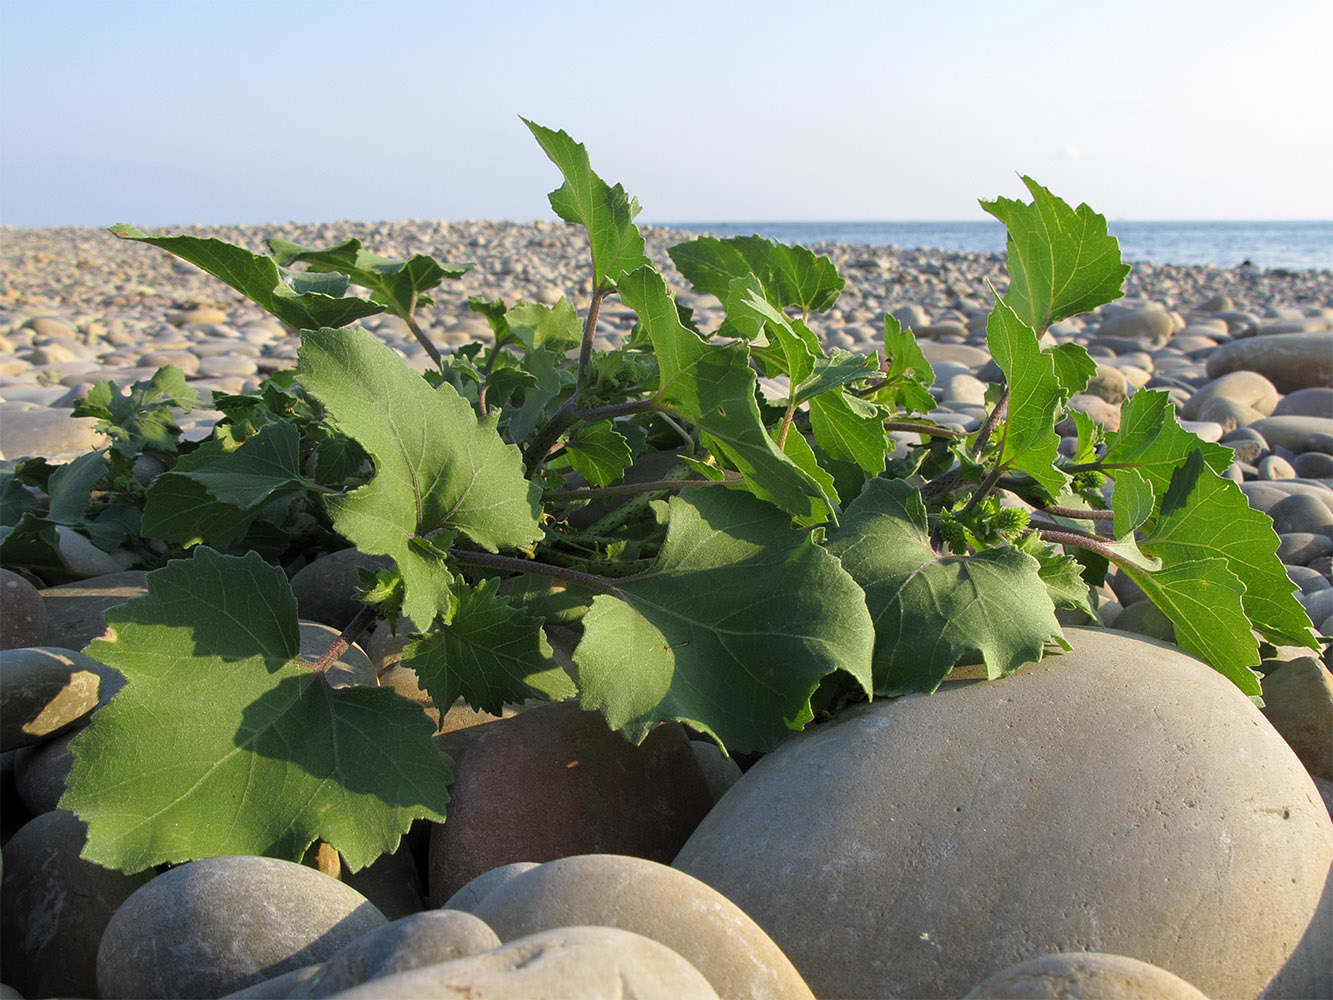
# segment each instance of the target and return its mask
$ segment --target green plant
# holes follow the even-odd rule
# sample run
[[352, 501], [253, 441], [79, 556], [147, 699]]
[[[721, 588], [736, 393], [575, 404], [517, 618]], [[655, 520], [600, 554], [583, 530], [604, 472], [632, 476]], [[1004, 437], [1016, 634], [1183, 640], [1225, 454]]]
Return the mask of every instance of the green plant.
[[[251, 395], [214, 399], [225, 415], [208, 441], [176, 445], [163, 406], [192, 402], [169, 372], [130, 405], [99, 389], [98, 413], [117, 434], [111, 452], [60, 473], [26, 464], [9, 471], [1, 496], [13, 523], [0, 544], [37, 547], [63, 507], [59, 481], [109, 469], [111, 493], [143, 504], [136, 544], [158, 556], [190, 551], [149, 576], [149, 594], [106, 614], [112, 632], [87, 652], [125, 673], [129, 684], [72, 745], [76, 763], [63, 804], [88, 822], [87, 858], [126, 870], [221, 853], [263, 853], [297, 859], [316, 838], [332, 843], [355, 870], [393, 847], [414, 817], [444, 819], [449, 779], [422, 711], [387, 689], [330, 686], [323, 671], [376, 616], [409, 619], [415, 631], [404, 658], [442, 711], [460, 697], [486, 711], [527, 698], [578, 698], [636, 743], [660, 722], [678, 720], [733, 750], [761, 750], [845, 702], [935, 689], [957, 663], [977, 653], [995, 679], [1063, 644], [1056, 607], [1096, 612], [1090, 593], [1114, 562], [1172, 619], [1179, 642], [1257, 698], [1258, 633], [1272, 643], [1316, 644], [1279, 561], [1272, 525], [1222, 476], [1231, 452], [1180, 429], [1166, 394], [1142, 390], [1123, 404], [1120, 431], [1108, 434], [1066, 404], [1096, 370], [1082, 347], [1041, 345], [1049, 325], [1117, 298], [1127, 271], [1102, 217], [1023, 178], [1033, 201], [982, 202], [1008, 229], [1009, 286], [988, 319], [988, 347], [1004, 374], [981, 430], [967, 435], [931, 422], [933, 372], [910, 332], [886, 316], [882, 358], [825, 349], [809, 324], [844, 287], [829, 259], [756, 237], [689, 240], [669, 252], [684, 278], [725, 305], [725, 323], [705, 336], [673, 299], [634, 222], [638, 202], [591, 171], [585, 149], [565, 134], [526, 123], [565, 181], [549, 198], [555, 212], [588, 233], [593, 293], [581, 321], [574, 307], [473, 301], [495, 338], [440, 357], [413, 318], [431, 289], [469, 267], [372, 256], [354, 240], [323, 250], [272, 240], [268, 257], [214, 240], [111, 231], [172, 252], [217, 275], [302, 333], [298, 366]], [[298, 658], [296, 607], [282, 571], [261, 559], [287, 550], [295, 521], [313, 538], [392, 557], [396, 569], [365, 578], [364, 609], [316, 664]], [[379, 310], [403, 317], [437, 366], [420, 376], [365, 331], [338, 328]], [[620, 350], [593, 349], [599, 306], [615, 294], [639, 319]], [[556, 665], [544, 628], [558, 624], [576, 633], [577, 684]], [[164, 470], [136, 494], [123, 473], [135, 451], [164, 457]], [[1078, 427], [1075, 454], [1062, 456], [1055, 424], [1068, 414]], [[787, 387], [776, 405], [757, 392], [758, 373]], [[887, 431], [918, 433], [920, 444], [896, 452]], [[344, 297], [349, 283], [369, 289], [369, 298]]]

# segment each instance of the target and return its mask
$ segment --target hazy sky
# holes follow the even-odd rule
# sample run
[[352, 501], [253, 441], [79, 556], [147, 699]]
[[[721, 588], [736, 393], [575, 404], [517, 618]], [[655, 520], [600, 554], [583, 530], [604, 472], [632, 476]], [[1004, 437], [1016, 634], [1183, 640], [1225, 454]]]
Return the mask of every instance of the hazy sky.
[[1024, 194], [1017, 173], [1028, 173], [1071, 202], [1085, 201], [1119, 219], [1333, 219], [1333, 78], [1327, 64], [1333, 12], [1330, 0], [801, 0], [727, 0], [597, 3], [574, 0], [0, 0], [0, 221], [18, 226], [309, 221], [552, 217], [544, 196], [560, 179], [517, 116], [565, 130], [588, 146], [594, 169], [641, 199], [642, 221], [903, 220], [983, 218], [977, 198]]

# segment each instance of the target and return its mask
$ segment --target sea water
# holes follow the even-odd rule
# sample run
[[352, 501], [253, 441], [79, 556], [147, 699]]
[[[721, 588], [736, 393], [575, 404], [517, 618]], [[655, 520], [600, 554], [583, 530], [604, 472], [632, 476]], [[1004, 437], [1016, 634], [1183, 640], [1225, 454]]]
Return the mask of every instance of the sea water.
[[[1300, 271], [1310, 269], [1333, 270], [1333, 220], [1319, 221], [1110, 221], [1109, 232], [1119, 240], [1125, 261], [1188, 265], [1211, 265], [1230, 269], [1248, 262], [1251, 267]], [[666, 224], [673, 228], [722, 236], [757, 234], [782, 242], [806, 245], [827, 243], [999, 253], [1005, 248], [1005, 229], [997, 220], [942, 222], [698, 222]]]

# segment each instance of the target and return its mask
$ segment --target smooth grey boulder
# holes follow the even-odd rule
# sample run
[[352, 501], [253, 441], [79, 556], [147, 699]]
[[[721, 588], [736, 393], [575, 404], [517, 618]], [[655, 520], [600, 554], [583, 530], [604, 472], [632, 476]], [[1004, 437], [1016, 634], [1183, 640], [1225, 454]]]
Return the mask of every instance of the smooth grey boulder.
[[1333, 418], [1295, 415], [1280, 415], [1261, 418], [1248, 426], [1262, 435], [1271, 447], [1284, 447], [1298, 453], [1306, 450], [1307, 442], [1312, 435], [1323, 434], [1333, 434]]
[[492, 869], [477, 876], [461, 887], [443, 904], [443, 909], [459, 910], [471, 913], [490, 892], [522, 874], [539, 866], [537, 862], [512, 862]]
[[1214, 399], [1226, 399], [1254, 410], [1260, 417], [1272, 415], [1281, 398], [1271, 381], [1259, 373], [1245, 370], [1237, 370], [1213, 379], [1198, 389], [1184, 405], [1181, 415], [1187, 419], [1205, 419], [1200, 414], [1205, 404]]
[[1094, 952], [1058, 954], [1036, 958], [1001, 971], [989, 977], [967, 994], [964, 1000], [1209, 1000], [1204, 994], [1183, 979], [1157, 966], [1124, 956]]
[[643, 858], [601, 854], [567, 857], [543, 864], [490, 891], [473, 911], [506, 942], [556, 928], [586, 925], [622, 928], [658, 941], [685, 958], [704, 975], [720, 997], [812, 1000], [812, 993], [792, 964], [760, 926], [727, 897], [685, 873]]
[[1108, 630], [1068, 628], [1073, 649], [993, 682], [948, 680], [939, 691], [850, 709], [834, 720], [793, 738], [757, 763], [713, 810], [682, 849], [674, 864], [725, 894], [765, 928], [820, 997], [957, 997], [995, 971], [1044, 954], [1090, 950], [1118, 953], [1159, 965], [1212, 996], [1255, 996], [1279, 972], [1284, 979], [1274, 996], [1314, 997], [1333, 990], [1333, 824], [1304, 767], [1248, 699], [1212, 668], [1163, 643]]
[[0, 649], [10, 649], [41, 645], [46, 640], [47, 616], [43, 600], [37, 588], [25, 578], [7, 569], [0, 568]]
[[566, 997], [590, 1000], [717, 1000], [719, 995], [688, 961], [659, 942], [620, 928], [600, 927], [564, 927], [526, 937], [480, 955], [384, 977], [336, 995], [343, 1000], [420, 1000], [427, 997], [465, 997], [469, 1000], [547, 1000]]
[[358, 568], [373, 571], [390, 567], [393, 561], [384, 556], [366, 555], [353, 547], [324, 555], [297, 572], [290, 581], [300, 617], [332, 626], [337, 632], [347, 626], [363, 606], [351, 596], [359, 584]]
[[37, 816], [20, 828], [3, 847], [4, 873], [0, 888], [0, 959], [6, 981], [28, 997], [92, 997], [97, 995], [96, 956], [99, 942], [110, 919], [127, 897], [154, 876], [152, 871], [127, 875], [79, 858], [86, 841], [86, 825], [69, 812], [56, 810]]
[[1248, 370], [1262, 374], [1272, 382], [1279, 392], [1286, 393], [1309, 387], [1325, 386], [1333, 383], [1333, 331], [1322, 330], [1298, 333], [1271, 334], [1234, 340], [1221, 345], [1209, 355], [1206, 364], [1208, 376], [1215, 378], [1236, 370]]
[[310, 1000], [331, 996], [373, 980], [418, 968], [449, 962], [498, 948], [502, 943], [492, 930], [472, 915], [458, 911], [434, 910], [399, 919], [366, 934], [349, 944], [322, 963], [295, 971], [229, 995], [229, 1000], [281, 1000], [298, 997]]
[[217, 997], [327, 959], [357, 938], [388, 923], [383, 914], [355, 890], [311, 868], [278, 859], [249, 856], [224, 856], [196, 861], [167, 871], [128, 897], [109, 922], [97, 953], [97, 980], [102, 998], [180, 998]]

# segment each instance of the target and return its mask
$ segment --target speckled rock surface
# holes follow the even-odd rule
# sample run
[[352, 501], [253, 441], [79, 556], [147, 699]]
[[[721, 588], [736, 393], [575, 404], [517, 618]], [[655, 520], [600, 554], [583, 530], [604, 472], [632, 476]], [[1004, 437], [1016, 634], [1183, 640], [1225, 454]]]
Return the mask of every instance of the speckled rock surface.
[[758, 763], [705, 819], [674, 864], [720, 890], [764, 926], [820, 996], [958, 997], [994, 970], [1046, 953], [1086, 950], [1114, 952], [1157, 964], [1213, 996], [1254, 996], [1281, 971], [1280, 997], [1326, 994], [1333, 965], [1333, 910], [1330, 905], [1333, 825], [1304, 767], [1246, 697], [1214, 670], [1164, 644], [1108, 631], [1066, 629], [1075, 650], [993, 682], [948, 681], [934, 696], [914, 696], [849, 710], [836, 720], [796, 737]]
[[232, 856], [201, 860], [174, 868], [139, 889], [118, 909], [105, 930], [97, 955], [97, 981], [102, 998], [175, 998], [216, 997], [326, 959], [362, 935], [387, 923], [383, 915], [355, 890], [309, 867], [269, 858]]
[[588, 925], [620, 927], [662, 943], [690, 961], [722, 997], [758, 1000], [810, 1000], [812, 994], [796, 970], [761, 927], [731, 901], [699, 881], [675, 869], [642, 859], [611, 855], [586, 855], [555, 860], [522, 874], [489, 892], [473, 911], [507, 942], [552, 928]]

